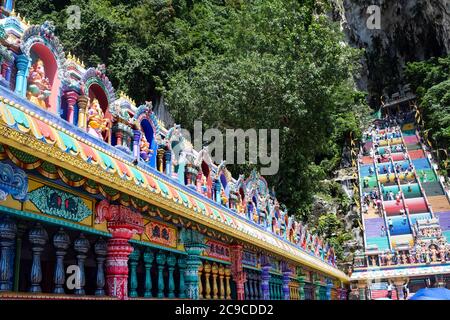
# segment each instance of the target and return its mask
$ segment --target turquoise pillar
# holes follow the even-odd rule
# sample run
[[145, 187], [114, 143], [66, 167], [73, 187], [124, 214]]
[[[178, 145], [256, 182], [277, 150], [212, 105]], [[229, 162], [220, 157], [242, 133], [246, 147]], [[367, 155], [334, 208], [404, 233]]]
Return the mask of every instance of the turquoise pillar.
[[165, 289], [164, 283], [164, 279], [163, 274], [164, 266], [166, 262], [166, 258], [165, 254], [161, 251], [159, 251], [156, 256], [156, 260], [158, 269], [158, 288], [157, 297], [160, 298], [164, 298], [164, 287]]
[[201, 263], [200, 256], [205, 248], [207, 247], [204, 243], [203, 235], [195, 231], [191, 230], [183, 230], [182, 236], [182, 240], [184, 244], [187, 253], [185, 277], [186, 291], [187, 298], [199, 300], [198, 275], [198, 270]]
[[19, 95], [24, 97], [26, 93], [26, 79], [28, 71], [29, 63], [29, 58], [25, 55], [21, 55], [17, 56], [15, 61], [16, 63], [17, 71], [15, 89], [15, 93], [19, 94]]
[[130, 266], [129, 273], [129, 297], [136, 297], [138, 296], [137, 289], [138, 285], [137, 276], [137, 268], [140, 256], [140, 252], [138, 248], [134, 246], [133, 245], [134, 250], [133, 251], [129, 256], [129, 268]]
[[221, 204], [221, 183], [219, 179], [216, 179], [214, 183], [215, 195], [215, 199], [218, 204]]
[[170, 150], [166, 150], [164, 154], [165, 160], [166, 161], [165, 164], [166, 164], [165, 169], [165, 174], [169, 176], [171, 176], [172, 172], [172, 158], [171, 160], [172, 155]]
[[172, 253], [167, 257], [168, 273], [169, 278], [168, 283], [168, 298], [175, 298], [175, 286], [173, 274], [175, 269], [176, 262], [176, 256]]
[[179, 257], [178, 259], [179, 279], [179, 292], [178, 297], [181, 298], [186, 298], [186, 295], [185, 290], [186, 292], [185, 283], [185, 279], [186, 263], [186, 259], [183, 257]]
[[144, 293], [144, 297], [147, 298], [151, 298], [152, 296], [152, 291], [151, 293], [152, 288], [151, 269], [152, 263], [154, 259], [154, 255], [152, 251], [148, 248], [147, 247], [143, 255], [144, 264], [145, 272], [145, 285], [144, 289], [145, 289]]

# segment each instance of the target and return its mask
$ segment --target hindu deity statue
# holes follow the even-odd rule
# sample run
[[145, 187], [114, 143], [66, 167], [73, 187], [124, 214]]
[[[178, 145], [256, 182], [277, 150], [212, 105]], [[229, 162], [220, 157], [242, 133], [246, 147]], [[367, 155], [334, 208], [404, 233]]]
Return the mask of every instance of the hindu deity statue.
[[433, 246], [430, 246], [430, 251], [431, 261], [433, 262], [437, 262], [437, 254], [438, 250], [437, 250], [435, 245], [431, 245]]
[[267, 208], [266, 204], [267, 198], [269, 196], [265, 196], [258, 194], [258, 198], [257, 209], [259, 217], [259, 224], [265, 224], [265, 222], [267, 218], [267, 213], [266, 208]]
[[388, 266], [392, 265], [392, 253], [389, 251], [387, 251], [385, 255], [386, 263], [387, 267]]
[[222, 188], [221, 193], [221, 201], [222, 205], [227, 206], [228, 200], [227, 196], [226, 195], [224, 190]]
[[424, 253], [425, 253], [425, 263], [428, 264], [431, 262], [430, 255], [430, 250], [427, 248]]
[[109, 130], [109, 119], [104, 118], [104, 113], [100, 106], [100, 105], [97, 99], [93, 99], [88, 108], [87, 113], [88, 132], [91, 134], [100, 138], [102, 138], [102, 133]]
[[401, 258], [402, 264], [406, 264], [408, 263], [408, 259], [405, 251], [403, 251], [401, 255]]
[[154, 151], [150, 149], [150, 145], [147, 140], [145, 136], [146, 135], [143, 135], [140, 142], [140, 155], [143, 160], [147, 162], [148, 161], [150, 160], [151, 155], [153, 152]]
[[50, 96], [51, 92], [51, 85], [49, 79], [46, 77], [44, 64], [42, 60], [38, 59], [31, 67], [30, 72], [28, 79], [27, 98], [32, 102], [36, 104], [42, 108], [47, 109], [48, 106], [46, 100]]
[[446, 259], [446, 250], [444, 245], [441, 245], [439, 249], [439, 255], [441, 263], [445, 263]]
[[417, 263], [421, 263], [422, 261], [422, 251], [420, 246], [417, 246], [416, 249], [415, 256], [415, 260]]
[[376, 257], [375, 255], [372, 255], [370, 256], [371, 266], [375, 266], [373, 267], [377, 266]]
[[207, 196], [208, 192], [207, 180], [206, 176], [202, 174], [201, 181], [201, 190], [203, 195], [206, 196]]

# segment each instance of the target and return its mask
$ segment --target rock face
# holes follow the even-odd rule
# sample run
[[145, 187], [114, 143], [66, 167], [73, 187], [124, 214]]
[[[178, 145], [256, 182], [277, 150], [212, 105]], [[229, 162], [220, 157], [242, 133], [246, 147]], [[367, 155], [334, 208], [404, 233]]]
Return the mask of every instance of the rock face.
[[[427, 59], [432, 57], [445, 55], [450, 53], [450, 0], [332, 0], [333, 6], [332, 18], [339, 22], [346, 35], [348, 43], [352, 46], [366, 49], [363, 61], [363, 68], [360, 78], [356, 81], [361, 90], [368, 91], [371, 97], [370, 102], [375, 105], [383, 93], [391, 94], [398, 91], [398, 86], [404, 82], [403, 75], [403, 68], [407, 62]], [[372, 15], [367, 9], [372, 5], [377, 5], [380, 10], [380, 29], [372, 29], [366, 24]]]

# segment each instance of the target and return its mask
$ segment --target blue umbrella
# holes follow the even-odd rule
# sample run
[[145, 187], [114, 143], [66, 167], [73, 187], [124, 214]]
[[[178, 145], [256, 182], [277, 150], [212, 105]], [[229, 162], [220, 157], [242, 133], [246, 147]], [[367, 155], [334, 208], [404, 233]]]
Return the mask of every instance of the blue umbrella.
[[450, 290], [449, 290], [445, 288], [424, 288], [419, 290], [408, 300], [450, 300]]

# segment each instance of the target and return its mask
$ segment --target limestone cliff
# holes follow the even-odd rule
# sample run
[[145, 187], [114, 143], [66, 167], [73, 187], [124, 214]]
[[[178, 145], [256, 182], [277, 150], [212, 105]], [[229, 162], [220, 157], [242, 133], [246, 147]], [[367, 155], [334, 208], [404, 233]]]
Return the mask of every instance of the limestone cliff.
[[[427, 59], [434, 56], [441, 56], [450, 53], [450, 0], [332, 0], [333, 6], [332, 16], [334, 20], [339, 21], [346, 35], [348, 43], [353, 46], [366, 49], [362, 63], [363, 67], [361, 75], [357, 82], [361, 89], [369, 92], [371, 105], [376, 105], [378, 100], [382, 93], [390, 94], [398, 90], [398, 85], [403, 82], [403, 69], [406, 62]], [[380, 29], [369, 29], [366, 24], [370, 16], [367, 10], [370, 5], [377, 5], [380, 9]]]

